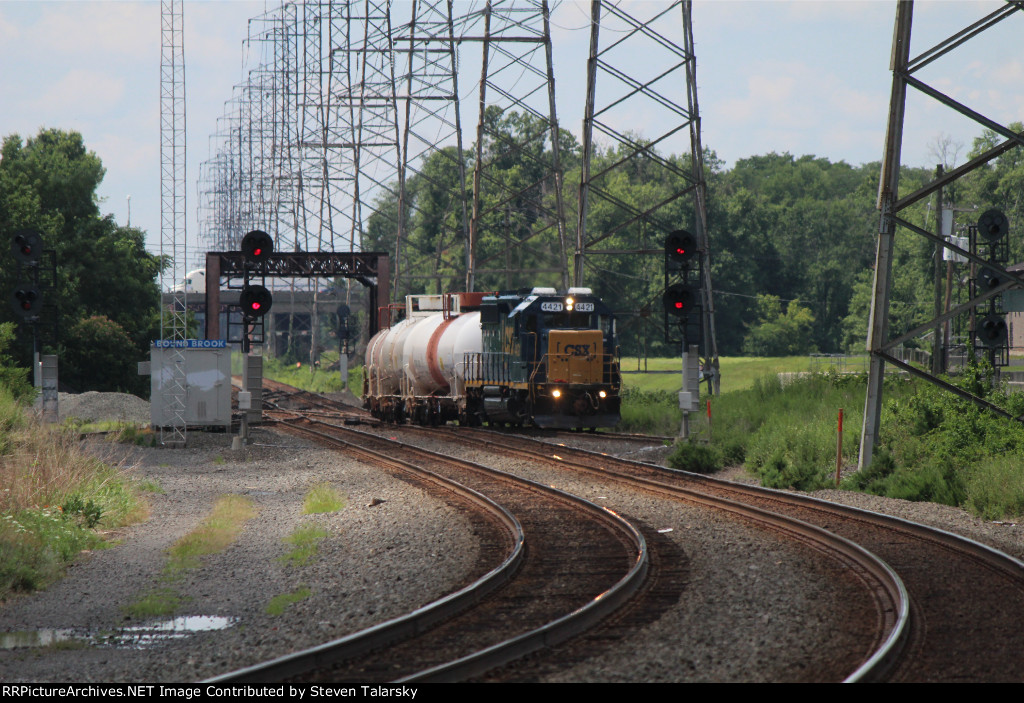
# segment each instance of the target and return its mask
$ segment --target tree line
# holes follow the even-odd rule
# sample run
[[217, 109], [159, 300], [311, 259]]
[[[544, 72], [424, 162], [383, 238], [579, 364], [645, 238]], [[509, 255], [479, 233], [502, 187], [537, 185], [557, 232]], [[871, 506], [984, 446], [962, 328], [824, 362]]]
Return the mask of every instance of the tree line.
[[[821, 157], [771, 153], [741, 159], [728, 169], [710, 148], [704, 156], [708, 193], [707, 212], [719, 350], [722, 355], [782, 355], [862, 351], [866, 333], [878, 215], [876, 204], [880, 164], [851, 165]], [[0, 154], [0, 282], [8, 297], [19, 280], [19, 270], [8, 247], [15, 231], [36, 228], [59, 262], [51, 298], [60, 320], [60, 357], [62, 382], [76, 390], [127, 390], [145, 395], [148, 381], [135, 373], [135, 362], [148, 356], [149, 342], [159, 334], [159, 258], [145, 251], [145, 233], [102, 214], [96, 192], [106, 170], [78, 133], [45, 128], [26, 141], [16, 134], [4, 138]], [[551, 147], [547, 124], [530, 116], [489, 111], [482, 157], [490, 167], [479, 185], [482, 204], [477, 243], [477, 290], [497, 290], [538, 285], [560, 287], [563, 252], [553, 220], [557, 182], [545, 171]], [[453, 148], [436, 150], [407, 177], [403, 248], [399, 250], [397, 190], [379, 200], [364, 229], [363, 250], [390, 251], [398, 277], [398, 295], [463, 290], [466, 272], [466, 221], [461, 196], [472, 191], [473, 149], [467, 149], [461, 165]], [[619, 163], [598, 184], [605, 197], [590, 200], [588, 232], [611, 233], [600, 244], [602, 249], [660, 248], [669, 229], [694, 227], [692, 198], [671, 196], [688, 187], [689, 155], [632, 152], [621, 146], [597, 147], [592, 157], [593, 174]], [[661, 333], [662, 258], [656, 254], [589, 260], [583, 283], [617, 305], [636, 304], [636, 315], [619, 320], [623, 354], [673, 355], [678, 351]], [[1014, 228], [1024, 220], [1024, 155], [1015, 148], [945, 189], [946, 201], [966, 224], [990, 207], [1000, 208], [1010, 217], [1010, 262], [1024, 260], [1024, 237]], [[926, 239], [901, 231], [896, 239], [891, 321], [893, 336], [923, 323], [933, 312], [934, 247]], [[567, 242], [574, 244], [582, 147], [564, 130], [559, 135]], [[933, 168], [903, 168], [900, 192], [908, 192], [933, 178]], [[936, 213], [923, 201], [903, 215], [931, 231]], [[641, 211], [666, 200], [658, 215], [664, 226], [629, 220], [628, 210]], [[974, 140], [964, 158], [973, 158], [1002, 140], [987, 130]], [[20, 343], [10, 342], [7, 354], [24, 367], [32, 358], [23, 328]], [[951, 169], [958, 150], [936, 149], [936, 161]], [[0, 307], [0, 323], [18, 322], [10, 305]]]
[[[769, 153], [741, 159], [728, 169], [710, 148], [704, 153], [708, 226], [719, 351], [724, 355], [779, 355], [860, 351], [864, 349], [879, 214], [876, 208], [880, 163], [854, 165], [817, 156]], [[557, 286], [562, 279], [554, 269], [561, 262], [557, 232], [544, 220], [554, 208], [554, 179], [544, 177], [542, 154], [523, 155], [508, 145], [525, 144], [535, 151], [546, 125], [529, 116], [493, 114], [482, 153], [490, 176], [481, 191], [482, 222], [477, 259], [488, 263], [477, 277], [476, 290], [496, 290], [537, 285]], [[460, 180], [457, 156], [449, 149], [433, 153], [407, 181], [403, 249], [397, 250], [398, 206], [396, 194], [381, 198], [368, 222], [363, 249], [390, 251], [400, 271], [397, 294], [461, 290], [465, 283], [465, 240], [460, 188], [471, 193], [472, 179]], [[692, 198], [670, 196], [688, 187], [689, 155], [634, 154], [620, 146], [597, 147], [592, 157], [592, 173], [618, 162], [599, 185], [607, 197], [590, 199], [587, 232], [616, 232], [601, 242], [601, 248], [660, 248], [668, 231], [628, 220], [627, 210], [642, 211], [657, 202], [671, 201], [657, 213], [666, 228], [693, 228]], [[959, 210], [977, 208], [977, 214], [958, 212], [958, 219], [966, 225], [991, 206], [1004, 210], [1011, 221], [1011, 262], [1024, 259], [1024, 239], [1012, 229], [1024, 213], [1024, 158], [1018, 148], [946, 188], [945, 201]], [[933, 310], [934, 245], [916, 235], [901, 232], [897, 237], [891, 317], [893, 335], [925, 322]], [[662, 260], [658, 254], [617, 258], [613, 264], [592, 263], [583, 280], [601, 296], [622, 303], [625, 295], [659, 331], [661, 323]], [[568, 242], [575, 243], [581, 149], [571, 133], [561, 132], [560, 145]], [[657, 332], [640, 341], [639, 333], [622, 335], [623, 353], [675, 354], [677, 350]], [[900, 192], [909, 192], [934, 178], [934, 168], [902, 168]], [[931, 232], [936, 216], [930, 202], [920, 202], [903, 215]], [[967, 158], [976, 156], [1002, 139], [987, 130], [972, 143]], [[473, 173], [473, 150], [467, 150], [462, 171]], [[951, 150], [945, 147], [935, 158], [951, 160]], [[655, 167], [658, 160], [671, 168]]]

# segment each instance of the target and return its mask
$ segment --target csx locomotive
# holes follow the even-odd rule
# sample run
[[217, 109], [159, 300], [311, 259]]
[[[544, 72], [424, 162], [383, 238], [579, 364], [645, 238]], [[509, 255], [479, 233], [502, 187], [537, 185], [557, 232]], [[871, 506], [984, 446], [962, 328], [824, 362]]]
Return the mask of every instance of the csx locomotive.
[[405, 318], [374, 336], [367, 347], [365, 362], [364, 405], [374, 416], [392, 422], [412, 421], [421, 424], [441, 424], [453, 419], [470, 426], [486, 423], [563, 428], [613, 427], [620, 420], [620, 377], [614, 319], [610, 309], [587, 288], [571, 288], [562, 295], [552, 288], [534, 288], [529, 291], [408, 296], [404, 308]]

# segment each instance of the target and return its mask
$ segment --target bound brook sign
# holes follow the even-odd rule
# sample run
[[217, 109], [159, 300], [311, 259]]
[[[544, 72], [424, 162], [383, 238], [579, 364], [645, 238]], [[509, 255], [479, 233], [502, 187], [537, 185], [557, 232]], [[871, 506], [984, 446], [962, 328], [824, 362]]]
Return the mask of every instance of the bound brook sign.
[[190, 339], [186, 340], [153, 340], [152, 347], [160, 349], [175, 348], [202, 349], [220, 349], [227, 348], [227, 341], [223, 339], [202, 340], [198, 339]]

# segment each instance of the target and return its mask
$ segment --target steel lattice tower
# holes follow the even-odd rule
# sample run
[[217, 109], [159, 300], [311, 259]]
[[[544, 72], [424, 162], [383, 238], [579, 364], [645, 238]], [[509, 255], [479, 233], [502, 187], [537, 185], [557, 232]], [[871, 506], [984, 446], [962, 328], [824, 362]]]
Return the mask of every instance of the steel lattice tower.
[[[706, 192], [696, 82], [696, 66], [691, 19], [693, 3], [680, 1], [654, 7], [657, 12], [643, 20], [633, 15], [629, 3], [615, 4], [592, 0], [590, 56], [587, 67], [587, 90], [583, 137], [583, 159], [573, 280], [578, 286], [594, 275], [607, 283], [606, 294], [615, 297], [622, 312], [639, 311], [641, 323], [661, 301], [637, 298], [635, 281], [617, 273], [629, 268], [616, 262], [642, 254], [649, 261], [644, 278], [659, 278], [662, 266], [664, 237], [670, 232], [691, 225], [679, 221], [679, 198], [692, 197], [694, 234], [700, 250], [704, 357], [718, 360], [710, 272], [710, 253], [706, 215]], [[627, 203], [614, 196], [607, 184], [622, 174], [642, 169], [657, 173], [661, 182], [678, 182], [681, 186], [646, 203]], [[647, 110], [672, 115], [678, 122], [667, 132], [650, 140], [615, 128], [614, 123], [630, 124], [629, 114], [645, 114]], [[677, 163], [657, 153], [656, 148], [688, 132], [690, 147], [690, 164]], [[588, 226], [590, 210], [596, 200], [619, 211], [618, 224], [593, 232]], [[617, 145], [612, 158], [606, 158], [604, 167], [595, 170], [594, 131]], [[636, 77], [623, 68], [637, 52], [647, 56], [648, 75]]]
[[[402, 300], [405, 293], [422, 292], [425, 282], [432, 281], [438, 293], [461, 286], [468, 263], [468, 193], [466, 189], [466, 165], [463, 145], [460, 100], [458, 85], [458, 62], [452, 0], [413, 0], [409, 22], [397, 27], [395, 43], [398, 60], [404, 71], [397, 86], [401, 129], [401, 147], [398, 188], [399, 204], [394, 224], [397, 234], [393, 300]], [[426, 182], [445, 201], [444, 216], [438, 223], [432, 249], [410, 243], [406, 236], [410, 219], [420, 209], [406, 191], [410, 177]], [[417, 276], [406, 273], [405, 262], [412, 257], [428, 257], [433, 263], [433, 273]], [[458, 182], [453, 186], [440, 180], [430, 164], [435, 159], [452, 167], [458, 175]]]
[[[911, 30], [914, 4], [909, 1], [897, 2], [892, 51], [892, 86], [878, 200], [880, 216], [867, 344], [871, 356], [858, 466], [863, 468], [870, 464], [880, 432], [884, 373], [886, 362], [926, 380], [1007, 418], [1020, 419], [990, 402], [896, 358], [893, 353], [894, 348], [925, 333], [1009, 289], [1024, 284], [1024, 278], [1006, 271], [1004, 267], [957, 246], [907, 220], [902, 211], [1016, 147], [1024, 145], [1024, 137], [968, 105], [945, 94], [919, 77], [921, 69], [945, 58], [958, 47], [989, 30], [1021, 9], [1020, 3], [1010, 2], [917, 55], [911, 54]], [[894, 240], [898, 227], [916, 234], [998, 274], [1000, 284], [914, 329], [893, 338], [889, 336], [889, 309], [892, 280]], [[962, 165], [947, 172], [910, 194], [901, 196], [899, 190], [903, 138], [908, 87], [1004, 137], [1004, 141]]]
[[[160, 84], [161, 106], [160, 140], [161, 166], [161, 254], [169, 263], [161, 272], [161, 291], [172, 294], [171, 305], [161, 305], [161, 339], [183, 344], [187, 334], [186, 315], [186, 294], [183, 286], [179, 292], [174, 290], [183, 279], [187, 260], [185, 217], [186, 149], [185, 71], [182, 0], [163, 0], [161, 4], [161, 65]], [[170, 363], [169, 375], [161, 384], [163, 405], [171, 415], [171, 426], [161, 428], [161, 441], [165, 444], [185, 445], [186, 440], [186, 425], [185, 416], [187, 397], [184, 349], [173, 346], [168, 356]]]
[[[460, 42], [479, 41], [483, 45], [473, 179], [473, 196], [467, 256], [466, 287], [472, 291], [482, 284], [491, 288], [538, 284], [545, 274], [564, 288], [569, 284], [563, 192], [548, 2], [544, 0], [487, 0], [484, 9], [463, 16]], [[523, 181], [507, 182], [498, 174], [513, 163], [522, 164]], [[506, 122], [519, 124], [520, 133], [514, 141], [508, 136]]]

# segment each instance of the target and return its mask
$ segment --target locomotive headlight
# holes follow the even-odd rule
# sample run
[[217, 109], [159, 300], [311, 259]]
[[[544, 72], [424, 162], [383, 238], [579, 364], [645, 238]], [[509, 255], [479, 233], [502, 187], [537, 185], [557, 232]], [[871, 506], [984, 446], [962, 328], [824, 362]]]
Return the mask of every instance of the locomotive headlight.
[[561, 396], [561, 391], [558, 389], [554, 389], [552, 392], [552, 396], [556, 399], [560, 398]]
[[606, 391], [602, 390], [600, 390], [598, 394], [600, 398], [604, 399], [607, 395]]
[[574, 300], [571, 296], [566, 298], [565, 303], [567, 311], [572, 312], [574, 305]]

